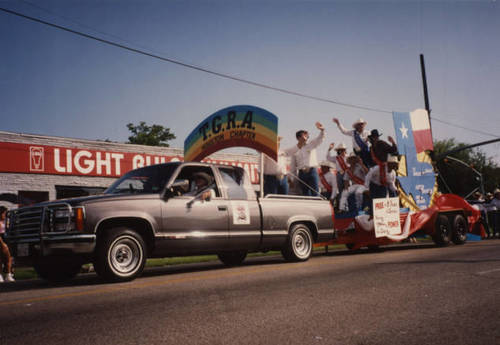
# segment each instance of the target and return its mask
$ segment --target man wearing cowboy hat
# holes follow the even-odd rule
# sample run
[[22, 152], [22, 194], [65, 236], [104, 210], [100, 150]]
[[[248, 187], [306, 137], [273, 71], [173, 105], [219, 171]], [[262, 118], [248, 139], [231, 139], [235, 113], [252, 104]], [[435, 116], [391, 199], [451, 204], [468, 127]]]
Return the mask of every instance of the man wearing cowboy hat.
[[[399, 157], [390, 155], [387, 159], [387, 164], [377, 165], [370, 169], [365, 178], [365, 187], [369, 190], [371, 199], [390, 197], [395, 197], [399, 193], [396, 186], [396, 171], [399, 165], [398, 158]], [[380, 171], [381, 167], [384, 171]]]
[[264, 154], [264, 194], [283, 194], [285, 195], [289, 193], [289, 189], [287, 173], [287, 158], [285, 152], [279, 149], [282, 137], [278, 135], [278, 160], [277, 162], [268, 156]]
[[317, 171], [318, 164], [316, 152], [316, 148], [324, 141], [325, 135], [324, 127], [321, 123], [316, 122], [316, 128], [320, 130], [318, 136], [309, 142], [309, 133], [305, 130], [300, 130], [296, 132], [297, 144], [283, 151], [291, 158], [291, 170], [292, 174], [297, 175], [301, 184], [302, 194], [306, 196], [316, 196], [319, 192], [319, 179]]
[[215, 197], [215, 192], [212, 185], [214, 181], [214, 177], [205, 172], [194, 172], [191, 178], [192, 184], [191, 190], [183, 195], [190, 196], [195, 196], [199, 195], [200, 200], [205, 201], [210, 201], [211, 198]]
[[338, 193], [338, 189], [336, 176], [331, 172], [334, 167], [333, 163], [326, 161], [321, 161], [320, 164], [319, 175], [322, 187], [322, 195], [329, 199], [333, 205], [333, 201]]
[[[346, 145], [343, 142], [336, 146], [334, 143], [331, 143], [327, 152], [326, 159], [331, 162], [335, 164], [337, 180], [338, 187], [340, 192], [342, 192], [344, 188], [344, 175], [347, 169], [348, 169], [348, 165], [346, 161], [347, 153], [346, 149], [347, 149]], [[334, 148], [337, 154], [336, 156], [332, 156], [330, 153]]]
[[347, 130], [340, 122], [337, 118], [333, 118], [333, 121], [344, 135], [351, 136], [353, 149], [356, 155], [360, 156], [366, 166], [370, 166], [374, 165], [371, 159], [370, 155], [369, 142], [368, 137], [370, 133], [365, 129], [367, 122], [361, 117], [352, 124], [353, 130]]
[[500, 237], [500, 189], [496, 188], [493, 192], [493, 198], [488, 205], [488, 215], [490, 223], [492, 227], [492, 236]]
[[377, 129], [373, 129], [368, 137], [371, 143], [371, 148], [372, 158], [377, 165], [380, 162], [386, 162], [388, 155], [398, 155], [398, 149], [395, 140], [390, 136], [388, 136], [388, 141], [392, 144], [390, 145], [384, 141], [380, 139], [381, 133], [379, 133]]
[[360, 157], [353, 153], [351, 153], [347, 158], [347, 160], [349, 167], [344, 176], [344, 190], [341, 197], [339, 205], [339, 209], [343, 211], [348, 211], [348, 199], [350, 195], [354, 195], [357, 210], [361, 209], [363, 205], [363, 196], [367, 189], [364, 184], [366, 175], [368, 173], [368, 169], [363, 163]]

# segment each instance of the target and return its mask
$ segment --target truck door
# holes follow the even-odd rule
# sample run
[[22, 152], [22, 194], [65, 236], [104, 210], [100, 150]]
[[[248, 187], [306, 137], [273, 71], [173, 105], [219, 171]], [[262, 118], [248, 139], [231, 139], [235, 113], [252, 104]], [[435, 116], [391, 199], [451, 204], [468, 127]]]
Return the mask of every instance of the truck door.
[[223, 199], [218, 185], [213, 178], [212, 189], [210, 201], [195, 197], [193, 175], [199, 171], [214, 177], [212, 168], [204, 166], [185, 166], [176, 178], [190, 180], [190, 190], [181, 195], [170, 197], [162, 202], [162, 229], [159, 240], [168, 252], [178, 252], [182, 254], [216, 251], [226, 249], [229, 237], [228, 230], [229, 206], [227, 200]]
[[240, 168], [228, 167], [220, 167], [219, 171], [223, 181], [222, 185], [224, 189], [223, 194], [227, 199], [229, 216], [229, 241], [231, 250], [249, 250], [256, 249], [260, 246], [261, 240], [261, 220], [259, 207], [255, 192], [244, 170]]

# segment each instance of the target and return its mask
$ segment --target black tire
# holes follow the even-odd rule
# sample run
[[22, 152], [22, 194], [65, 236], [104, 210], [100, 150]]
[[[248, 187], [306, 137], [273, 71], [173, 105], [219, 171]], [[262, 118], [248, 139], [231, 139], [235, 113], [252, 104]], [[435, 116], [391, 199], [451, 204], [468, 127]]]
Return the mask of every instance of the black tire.
[[355, 244], [356, 243], [346, 243], [345, 245], [348, 250], [354, 250]]
[[436, 245], [441, 246], [446, 246], [449, 244], [452, 232], [451, 226], [448, 217], [445, 215], [438, 215], [435, 222], [434, 233], [432, 237]]
[[113, 228], [115, 229], [103, 230], [107, 233], [97, 242], [96, 255], [94, 262], [95, 270], [99, 276], [105, 279], [113, 281], [130, 281], [141, 275], [146, 262], [147, 254], [147, 248], [141, 236], [135, 231], [125, 228]]
[[286, 261], [304, 261], [308, 260], [312, 253], [313, 243], [313, 239], [309, 228], [304, 224], [294, 224], [289, 233], [286, 244], [282, 250], [282, 254]]
[[379, 245], [369, 245], [368, 244], [367, 249], [372, 252], [377, 252], [382, 251], [382, 250]]
[[34, 268], [37, 274], [40, 278], [53, 283], [59, 283], [67, 281], [73, 278], [80, 272], [82, 265], [80, 262], [73, 261], [66, 258], [52, 259], [39, 261], [34, 264]]
[[461, 245], [465, 243], [467, 238], [468, 226], [467, 221], [463, 215], [456, 215], [453, 220], [452, 233], [452, 242], [457, 245]]
[[245, 259], [247, 255], [247, 251], [234, 251], [232, 252], [222, 252], [217, 254], [219, 260], [227, 266], [231, 267], [232, 266], [237, 266], [242, 264], [242, 263]]

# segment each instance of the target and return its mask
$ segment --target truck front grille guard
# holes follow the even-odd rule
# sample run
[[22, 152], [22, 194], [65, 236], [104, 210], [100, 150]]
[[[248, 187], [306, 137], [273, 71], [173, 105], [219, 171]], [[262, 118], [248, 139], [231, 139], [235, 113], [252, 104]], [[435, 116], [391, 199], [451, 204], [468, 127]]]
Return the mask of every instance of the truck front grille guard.
[[[35, 207], [26, 207], [15, 210], [9, 212], [10, 222], [9, 230], [7, 228], [7, 238], [17, 238], [19, 239], [26, 238], [40, 237], [45, 234], [61, 234], [66, 233], [71, 230], [72, 216], [72, 207], [67, 203], [57, 203], [49, 206]], [[68, 216], [59, 218], [55, 217], [57, 211], [66, 211]]]

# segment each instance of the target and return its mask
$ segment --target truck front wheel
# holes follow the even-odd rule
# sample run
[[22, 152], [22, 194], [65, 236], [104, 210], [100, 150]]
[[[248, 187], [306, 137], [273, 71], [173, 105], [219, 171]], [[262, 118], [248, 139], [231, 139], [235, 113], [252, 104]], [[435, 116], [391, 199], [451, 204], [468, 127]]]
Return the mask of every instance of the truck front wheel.
[[104, 237], [99, 240], [97, 245], [94, 266], [98, 275], [106, 279], [117, 281], [127, 281], [132, 280], [141, 274], [144, 268], [146, 260], [146, 246], [141, 236], [134, 231], [126, 228], [116, 228], [105, 231]]
[[281, 251], [284, 258], [288, 261], [304, 261], [308, 260], [312, 253], [313, 241], [311, 233], [308, 227], [304, 224], [295, 224], [290, 230], [286, 245]]

